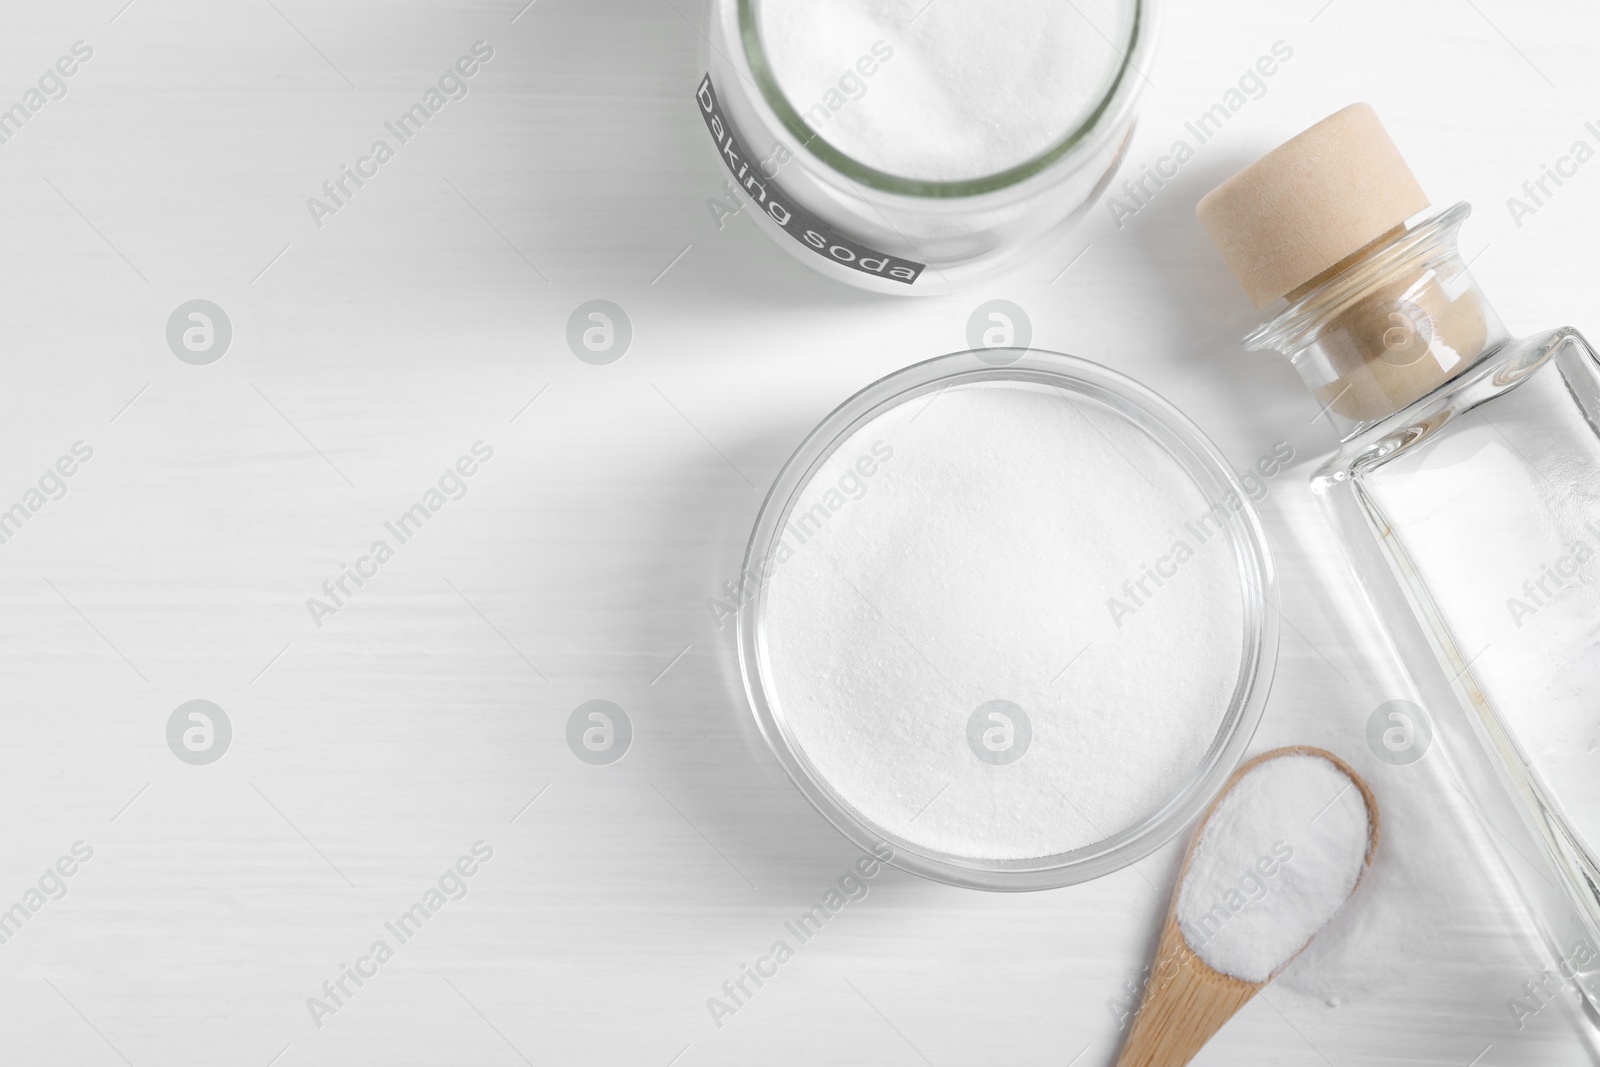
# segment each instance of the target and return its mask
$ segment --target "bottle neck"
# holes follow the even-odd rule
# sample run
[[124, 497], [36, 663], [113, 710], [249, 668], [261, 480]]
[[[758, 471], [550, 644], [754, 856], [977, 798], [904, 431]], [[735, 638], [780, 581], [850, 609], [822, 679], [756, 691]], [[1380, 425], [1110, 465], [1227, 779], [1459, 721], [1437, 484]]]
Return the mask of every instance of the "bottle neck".
[[1289, 307], [1245, 339], [1249, 349], [1274, 349], [1287, 356], [1345, 440], [1414, 403], [1461, 374], [1507, 340], [1504, 328], [1472, 278], [1458, 251], [1457, 234], [1471, 207], [1462, 202], [1408, 229], [1397, 228], [1289, 295]]

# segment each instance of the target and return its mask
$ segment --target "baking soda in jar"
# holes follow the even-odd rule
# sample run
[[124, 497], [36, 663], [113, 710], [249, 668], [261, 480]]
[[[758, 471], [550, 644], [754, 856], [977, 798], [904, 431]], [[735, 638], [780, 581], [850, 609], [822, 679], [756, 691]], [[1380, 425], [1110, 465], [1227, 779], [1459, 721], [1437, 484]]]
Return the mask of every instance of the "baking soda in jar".
[[1033, 0], [1002, 5], [970, 0], [713, 0], [708, 70], [696, 89], [695, 104], [728, 177], [729, 191], [778, 244], [814, 268], [852, 285], [897, 294], [943, 293], [994, 276], [1081, 217], [1112, 175], [1131, 134], [1135, 101], [1153, 42], [1151, 0]]

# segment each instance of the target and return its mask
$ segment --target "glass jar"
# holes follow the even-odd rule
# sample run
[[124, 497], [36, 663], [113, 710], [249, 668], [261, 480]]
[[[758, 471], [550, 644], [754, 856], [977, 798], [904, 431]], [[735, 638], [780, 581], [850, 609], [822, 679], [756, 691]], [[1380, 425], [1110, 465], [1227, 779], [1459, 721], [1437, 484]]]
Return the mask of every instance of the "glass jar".
[[[728, 176], [728, 185], [779, 245], [813, 268], [854, 286], [895, 294], [926, 294], [950, 291], [994, 276], [1082, 217], [1112, 179], [1133, 132], [1135, 104], [1154, 43], [1154, 0], [1112, 0], [1116, 25], [1102, 28], [1086, 22], [1116, 57], [1104, 83], [1093, 88], [1070, 127], [1039, 153], [995, 172], [939, 181], [890, 173], [845, 154], [802, 116], [821, 114], [816, 101], [792, 101], [781, 88], [761, 36], [760, 0], [712, 0], [709, 67], [696, 92], [697, 105]], [[842, 83], [866, 85], [866, 71], [877, 72], [895, 46], [881, 40], [840, 75]]]

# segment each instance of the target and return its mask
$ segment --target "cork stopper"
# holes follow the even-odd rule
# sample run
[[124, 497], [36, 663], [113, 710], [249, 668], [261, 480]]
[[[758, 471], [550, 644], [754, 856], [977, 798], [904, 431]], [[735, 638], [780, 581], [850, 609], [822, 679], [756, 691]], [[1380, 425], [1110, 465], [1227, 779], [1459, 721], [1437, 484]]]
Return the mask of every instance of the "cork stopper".
[[1370, 106], [1361, 102], [1345, 108], [1299, 134], [1214, 189], [1198, 203], [1196, 214], [1257, 309], [1299, 290], [1392, 231], [1428, 206], [1428, 199]]

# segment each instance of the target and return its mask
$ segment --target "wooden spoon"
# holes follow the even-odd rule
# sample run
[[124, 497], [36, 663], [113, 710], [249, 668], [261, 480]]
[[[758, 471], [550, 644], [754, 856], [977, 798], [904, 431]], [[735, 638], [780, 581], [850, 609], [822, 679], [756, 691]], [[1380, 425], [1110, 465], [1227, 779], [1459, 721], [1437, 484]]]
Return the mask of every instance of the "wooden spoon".
[[1361, 793], [1367, 811], [1368, 839], [1364, 862], [1354, 885], [1359, 885], [1371, 862], [1379, 837], [1379, 814], [1375, 798], [1365, 781], [1345, 762], [1325, 750], [1301, 745], [1274, 750], [1255, 757], [1241, 766], [1204, 813], [1184, 858], [1152, 965], [1149, 983], [1134, 1023], [1117, 1062], [1117, 1067], [1184, 1067], [1216, 1032], [1315, 938], [1315, 934], [1263, 982], [1249, 982], [1220, 972], [1205, 963], [1187, 942], [1178, 919], [1178, 897], [1205, 828], [1218, 804], [1244, 776], [1265, 761], [1293, 755], [1310, 755], [1327, 760], [1348, 777]]

